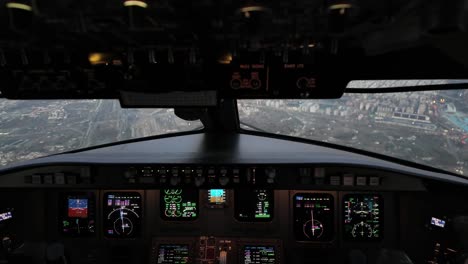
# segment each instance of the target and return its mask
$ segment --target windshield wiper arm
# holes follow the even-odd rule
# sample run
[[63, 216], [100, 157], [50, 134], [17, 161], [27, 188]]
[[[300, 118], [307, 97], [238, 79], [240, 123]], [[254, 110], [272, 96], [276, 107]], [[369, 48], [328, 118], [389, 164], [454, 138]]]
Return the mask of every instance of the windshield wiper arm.
[[267, 131], [262, 129], [247, 123], [240, 121], [240, 125], [242, 125], [246, 127], [251, 128], [251, 129], [259, 132], [270, 133]]

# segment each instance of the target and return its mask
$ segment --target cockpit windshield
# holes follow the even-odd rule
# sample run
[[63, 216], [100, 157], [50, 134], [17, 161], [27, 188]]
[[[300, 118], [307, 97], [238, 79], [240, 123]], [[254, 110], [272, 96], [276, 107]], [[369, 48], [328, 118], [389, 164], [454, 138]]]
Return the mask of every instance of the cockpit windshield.
[[0, 165], [5, 166], [19, 161], [32, 159], [48, 155], [99, 145], [131, 139], [164, 134], [194, 130], [202, 128], [201, 121], [185, 121], [176, 116], [173, 109], [123, 109], [117, 100], [62, 100], [58, 101], [50, 100], [19, 100], [15, 101], [2, 99], [0, 103]]
[[239, 100], [238, 105], [240, 120], [243, 128], [247, 129], [316, 140], [368, 151], [441, 169], [461, 175], [468, 175], [468, 107], [468, 90], [439, 90], [431, 91], [369, 94], [365, 93], [353, 93], [345, 94], [342, 98], [334, 100]]

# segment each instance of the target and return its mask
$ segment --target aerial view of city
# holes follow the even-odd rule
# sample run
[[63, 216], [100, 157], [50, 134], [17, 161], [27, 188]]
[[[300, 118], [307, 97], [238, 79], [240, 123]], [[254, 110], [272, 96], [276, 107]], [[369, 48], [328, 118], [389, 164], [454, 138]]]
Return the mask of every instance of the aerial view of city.
[[[311, 139], [373, 152], [434, 167], [462, 175], [468, 175], [468, 98], [468, 90], [447, 90], [441, 91], [371, 94], [345, 94], [341, 99], [325, 100], [239, 100], [238, 105], [240, 119], [242, 128]], [[0, 167], [21, 161], [88, 147], [131, 139], [170, 133], [200, 129], [203, 124], [199, 121], [186, 121], [177, 117], [172, 109], [122, 109], [117, 100], [48, 100], [16, 101], [1, 99], [0, 104]]]
[[331, 100], [243, 100], [239, 102], [239, 112], [241, 123], [245, 129], [249, 129], [322, 141], [377, 153], [430, 166], [463, 175], [468, 174], [468, 104], [468, 90], [447, 90], [437, 91], [373, 94], [345, 94], [341, 99]]
[[176, 117], [172, 109], [122, 109], [118, 100], [67, 100], [57, 101], [53, 100], [13, 101], [2, 99], [0, 103], [0, 167], [15, 162], [78, 149], [130, 139], [197, 129], [202, 127], [201, 121], [189, 122]]

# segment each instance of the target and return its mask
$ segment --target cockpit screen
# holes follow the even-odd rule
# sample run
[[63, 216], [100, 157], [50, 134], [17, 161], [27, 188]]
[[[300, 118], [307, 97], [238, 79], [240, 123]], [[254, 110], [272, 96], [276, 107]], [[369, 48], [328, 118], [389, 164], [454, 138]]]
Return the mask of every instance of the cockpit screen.
[[208, 189], [210, 190], [206, 190], [206, 199], [205, 206], [208, 208], [223, 208], [227, 207], [227, 194], [225, 189]]
[[246, 245], [243, 249], [243, 256], [241, 256], [242, 262], [240, 263], [247, 264], [272, 264], [276, 263], [276, 259], [275, 248], [272, 246], [258, 246]]
[[189, 263], [189, 245], [183, 244], [160, 244], [158, 250], [158, 259], [157, 263], [160, 264], [184, 264]]
[[85, 193], [87, 192], [78, 192], [76, 193], [64, 193], [60, 195], [59, 202], [60, 232], [65, 235], [74, 236], [88, 236], [95, 233], [95, 197], [93, 192]]
[[142, 214], [142, 198], [139, 192], [106, 192], [103, 200], [104, 232], [104, 236], [111, 238], [132, 238], [140, 235]]
[[160, 204], [161, 208], [160, 213], [161, 218], [165, 220], [174, 221], [187, 221], [194, 220], [198, 218], [199, 208], [199, 194], [198, 190], [192, 189], [165, 189], [161, 191]]
[[297, 241], [329, 241], [333, 240], [335, 232], [334, 209], [334, 199], [332, 195], [327, 193], [296, 193], [293, 198], [294, 233]]
[[78, 199], [80, 198], [68, 198], [68, 217], [83, 218], [87, 218], [88, 216], [88, 199], [86, 198]]
[[348, 240], [363, 241], [371, 241], [380, 240], [383, 236], [383, 199], [380, 195], [372, 194], [349, 194], [344, 196], [343, 200], [344, 216], [344, 238]]
[[431, 225], [438, 227], [443, 228], [445, 227], [446, 221], [435, 217], [431, 217]]
[[244, 190], [235, 192], [235, 217], [238, 221], [247, 222], [268, 222], [273, 219], [274, 205], [274, 195], [273, 191], [269, 190]]
[[8, 212], [0, 213], [0, 222], [13, 218], [13, 216], [11, 212], [10, 211], [6, 211]]

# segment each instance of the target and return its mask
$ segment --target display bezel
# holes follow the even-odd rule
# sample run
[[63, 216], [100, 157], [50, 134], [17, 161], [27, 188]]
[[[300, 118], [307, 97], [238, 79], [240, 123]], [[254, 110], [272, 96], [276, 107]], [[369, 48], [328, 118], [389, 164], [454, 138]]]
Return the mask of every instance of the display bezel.
[[[331, 193], [327, 192], [305, 191], [303, 192], [299, 191], [294, 193], [291, 197], [292, 223], [293, 231], [295, 240], [298, 242], [305, 243], [329, 243], [333, 242], [336, 238], [337, 234], [337, 224], [336, 210], [337, 212], [336, 204], [336, 200], [335, 196]], [[332, 223], [333, 233], [332, 231], [331, 239], [327, 240], [300, 240], [296, 237], [294, 227], [295, 229], [295, 219], [296, 217], [294, 208], [295, 210], [294, 202], [295, 204], [295, 199], [297, 195], [320, 195], [322, 196], [327, 195], [332, 199], [331, 203], [332, 207], [331, 209], [332, 213]]]
[[339, 237], [339, 233], [340, 231], [338, 223], [339, 223], [339, 205], [338, 192], [334, 191], [318, 190], [295, 190], [289, 192], [289, 200], [288, 200], [290, 208], [290, 214], [289, 218], [292, 223], [294, 223], [293, 203], [293, 199], [296, 194], [310, 194], [308, 193], [317, 194], [323, 194], [323, 193], [331, 195], [333, 198], [334, 213], [333, 216], [333, 223], [335, 232], [332, 240], [328, 241], [306, 241], [296, 240], [294, 233], [294, 225], [292, 224], [290, 226], [290, 232], [292, 239], [296, 242], [298, 246], [323, 247], [330, 247], [334, 246], [337, 242]]
[[[97, 195], [95, 191], [72, 191], [68, 192], [59, 192], [58, 195], [57, 220], [57, 225], [59, 234], [64, 237], [85, 238], [96, 237], [99, 228], [98, 223], [98, 217], [99, 219], [97, 203], [98, 203]], [[88, 217], [84, 218], [77, 218], [80, 219], [87, 219], [88, 221], [93, 220], [94, 222], [94, 232], [91, 232], [83, 234], [79, 234], [69, 233], [63, 232], [63, 226], [61, 222], [68, 218], [72, 218], [68, 216], [68, 199], [72, 196], [78, 197], [76, 196], [86, 197], [88, 200]], [[90, 219], [90, 215], [94, 215], [93, 219]]]
[[[267, 223], [271, 223], [275, 220], [276, 202], [276, 197], [275, 190], [269, 189], [257, 188], [259, 189], [253, 188], [251, 189], [238, 189], [234, 191], [233, 204], [234, 202], [233, 210], [234, 220], [238, 223], [258, 224]], [[272, 200], [271, 200], [273, 203], [271, 207], [271, 217], [267, 219], [268, 218], [258, 218], [250, 219], [252, 218], [247, 219], [239, 218], [237, 209], [240, 203], [238, 203], [238, 197], [245, 195], [244, 191], [250, 191], [254, 192], [258, 190], [264, 190], [270, 192], [271, 196], [272, 196]]]
[[196, 239], [196, 237], [153, 237], [152, 240], [151, 244], [150, 257], [150, 263], [155, 264], [159, 263], [158, 262], [158, 258], [159, 248], [160, 245], [171, 245], [169, 244], [178, 245], [188, 245], [189, 253], [189, 262], [194, 259], [194, 247]]
[[[134, 240], [140, 238], [142, 235], [143, 228], [145, 223], [145, 204], [144, 202], [145, 198], [144, 191], [134, 190], [104, 190], [101, 195], [101, 207], [102, 205], [101, 212], [101, 228], [102, 234], [105, 239], [112, 240]], [[105, 223], [107, 216], [105, 209], [107, 205], [107, 200], [106, 198], [108, 194], [121, 194], [123, 193], [136, 193], [140, 195], [140, 202], [141, 202], [140, 206], [141, 210], [140, 211], [140, 228], [139, 233], [129, 237], [122, 237], [108, 236], [105, 229]]]
[[212, 190], [218, 190], [222, 188], [212, 188], [210, 189], [205, 189], [201, 190], [202, 194], [200, 195], [204, 203], [204, 207], [210, 209], [222, 209], [226, 208], [231, 207], [231, 203], [230, 205], [232, 199], [230, 190], [226, 189], [222, 189], [225, 193], [225, 202], [220, 204], [213, 203], [209, 202], [209, 198], [210, 196], [209, 191]]
[[[379, 193], [371, 192], [358, 192], [356, 193], [352, 192], [344, 193], [341, 198], [340, 211], [341, 215], [342, 235], [343, 240], [347, 242], [366, 243], [373, 243], [380, 242], [384, 240], [385, 220], [384, 222], [385, 214], [385, 200], [383, 195]], [[345, 217], [345, 212], [346, 208], [344, 204], [348, 196], [375, 196], [379, 197], [379, 210], [380, 214], [379, 219], [379, 228], [380, 236], [376, 238], [375, 237], [371, 238], [352, 238], [346, 234]]]
[[[159, 194], [160, 207], [159, 214], [160, 219], [161, 219], [166, 222], [175, 222], [173, 223], [182, 222], [192, 222], [197, 221], [200, 217], [200, 205], [201, 207], [200, 198], [200, 190], [198, 189], [176, 188], [163, 188], [165, 189], [160, 189]], [[165, 216], [164, 212], [165, 210], [164, 191], [170, 189], [180, 189], [183, 191], [193, 191], [196, 195], [195, 201], [197, 202], [197, 211], [196, 209], [197, 216], [193, 218], [171, 217], [169, 217]]]
[[237, 252], [237, 256], [238, 260], [237, 263], [243, 263], [244, 257], [244, 247], [247, 246], [270, 247], [273, 247], [275, 250], [275, 264], [279, 264], [282, 263], [283, 253], [282, 241], [278, 239], [250, 239], [242, 238], [237, 241], [236, 245], [238, 253]]

